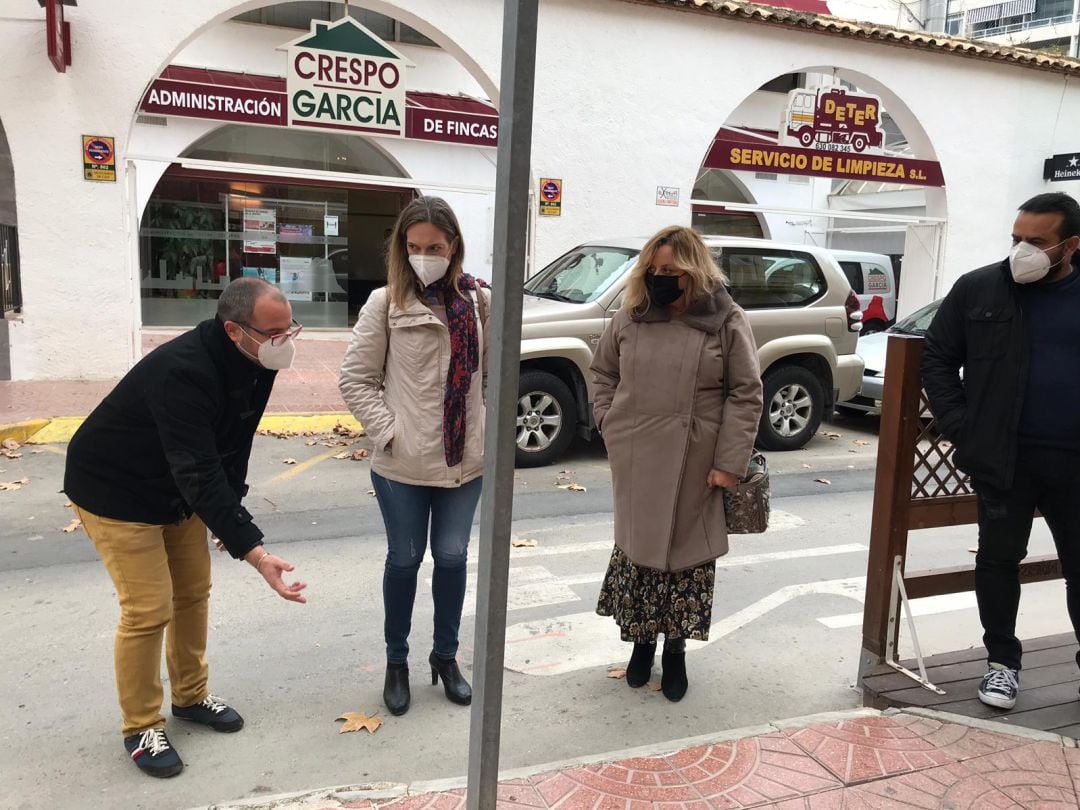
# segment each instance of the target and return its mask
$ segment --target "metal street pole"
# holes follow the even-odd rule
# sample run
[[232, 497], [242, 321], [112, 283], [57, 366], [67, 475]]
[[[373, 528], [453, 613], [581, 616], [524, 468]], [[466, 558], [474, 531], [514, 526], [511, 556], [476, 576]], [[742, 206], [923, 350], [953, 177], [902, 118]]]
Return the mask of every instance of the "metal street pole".
[[499, 139], [497, 162], [493, 268], [493, 301], [489, 331], [492, 337], [488, 360], [489, 380], [483, 497], [481, 513], [474, 653], [474, 693], [471, 714], [467, 803], [468, 810], [494, 810], [496, 806], [500, 747], [506, 612], [513, 493], [523, 287], [527, 252], [532, 130], [538, 0], [504, 0]]

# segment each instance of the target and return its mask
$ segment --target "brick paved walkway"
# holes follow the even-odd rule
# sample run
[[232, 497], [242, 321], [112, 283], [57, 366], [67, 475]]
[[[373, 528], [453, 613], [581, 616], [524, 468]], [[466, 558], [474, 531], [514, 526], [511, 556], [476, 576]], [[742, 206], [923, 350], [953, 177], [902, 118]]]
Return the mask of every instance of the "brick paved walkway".
[[[947, 808], [951, 810], [994, 808], [1076, 808], [1080, 777], [1080, 752], [1070, 741], [1039, 741], [1009, 734], [1010, 727], [994, 724], [1003, 731], [993, 731], [908, 713], [856, 717], [797, 728], [778, 729], [755, 736], [694, 746], [665, 755], [639, 757], [551, 770], [499, 783], [499, 807], [544, 810], [708, 810], [715, 808], [774, 808], [778, 810], [862, 810], [866, 808]], [[453, 784], [426, 793], [423, 786], [401, 787], [397, 796], [384, 792], [367, 799], [359, 789], [328, 791], [272, 803], [281, 810], [458, 810], [464, 807], [464, 789]]]
[[[346, 410], [337, 388], [338, 373], [347, 345], [346, 341], [324, 339], [320, 337], [303, 335], [300, 340], [293, 369], [279, 373], [266, 413], [315, 413], [342, 412]], [[31, 419], [88, 415], [112, 388], [117, 380], [103, 381], [46, 381], [0, 382], [0, 424], [13, 423]], [[147, 353], [174, 336], [155, 333], [143, 335], [143, 353]]]

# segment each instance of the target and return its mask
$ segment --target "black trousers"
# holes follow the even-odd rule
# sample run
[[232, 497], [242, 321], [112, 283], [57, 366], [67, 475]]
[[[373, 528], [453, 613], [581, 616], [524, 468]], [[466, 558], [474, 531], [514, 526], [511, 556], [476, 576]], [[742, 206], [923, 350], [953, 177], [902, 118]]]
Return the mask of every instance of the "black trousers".
[[973, 481], [978, 503], [979, 538], [975, 577], [976, 596], [989, 661], [1017, 670], [1021, 668], [1022, 645], [1014, 633], [1020, 597], [1019, 564], [1026, 556], [1034, 513], [1038, 509], [1044, 517], [1054, 539], [1066, 584], [1067, 607], [1074, 630], [1080, 640], [1080, 451], [1020, 445], [1014, 481], [1011, 490], [1000, 490], [977, 480]]

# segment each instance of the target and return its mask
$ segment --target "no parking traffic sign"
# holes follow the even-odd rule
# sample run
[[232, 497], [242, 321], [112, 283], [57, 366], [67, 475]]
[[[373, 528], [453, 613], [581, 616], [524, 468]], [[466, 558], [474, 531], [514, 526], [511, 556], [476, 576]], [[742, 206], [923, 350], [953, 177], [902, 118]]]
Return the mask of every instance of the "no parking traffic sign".
[[83, 144], [84, 180], [103, 182], [116, 182], [115, 148], [114, 138], [101, 136], [89, 136], [83, 135]]

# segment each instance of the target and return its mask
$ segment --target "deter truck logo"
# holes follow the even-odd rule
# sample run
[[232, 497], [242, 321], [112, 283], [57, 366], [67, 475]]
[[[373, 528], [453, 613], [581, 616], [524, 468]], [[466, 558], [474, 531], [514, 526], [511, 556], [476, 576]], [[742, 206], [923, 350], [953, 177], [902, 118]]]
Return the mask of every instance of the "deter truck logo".
[[345, 17], [334, 23], [313, 21], [311, 33], [282, 46], [288, 53], [288, 126], [343, 130], [399, 137], [405, 137], [405, 70], [413, 64], [351, 17]]
[[789, 93], [788, 104], [781, 122], [779, 144], [783, 146], [797, 146], [828, 152], [868, 154], [881, 154], [884, 140], [884, 131], [881, 125], [882, 106], [879, 98], [870, 94], [850, 93], [845, 87], [830, 86], [794, 90]]

